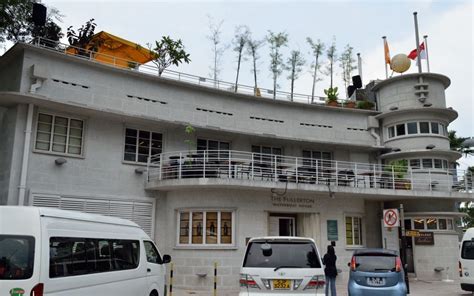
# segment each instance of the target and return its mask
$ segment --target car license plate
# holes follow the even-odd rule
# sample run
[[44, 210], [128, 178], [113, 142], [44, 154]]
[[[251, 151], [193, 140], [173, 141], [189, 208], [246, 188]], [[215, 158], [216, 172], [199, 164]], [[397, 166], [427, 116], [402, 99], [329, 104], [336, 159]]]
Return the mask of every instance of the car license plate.
[[276, 289], [290, 289], [290, 280], [282, 280], [278, 279], [280, 280], [273, 280], [273, 288]]
[[367, 280], [367, 284], [370, 286], [384, 286], [385, 284], [385, 280], [384, 278], [376, 277], [368, 277]]

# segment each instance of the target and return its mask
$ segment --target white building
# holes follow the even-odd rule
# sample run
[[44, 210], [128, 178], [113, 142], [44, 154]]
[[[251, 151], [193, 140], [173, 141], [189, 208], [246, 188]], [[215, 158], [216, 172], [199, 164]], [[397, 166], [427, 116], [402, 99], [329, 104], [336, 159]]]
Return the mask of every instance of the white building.
[[[254, 96], [251, 88], [240, 87], [236, 93], [234, 85], [169, 71], [160, 78], [146, 65], [134, 70], [103, 64], [85, 57], [72, 56], [59, 49], [54, 50], [36, 45], [18, 43], [0, 58], [0, 204], [56, 207], [123, 217], [135, 221], [154, 238], [163, 251], [172, 255], [175, 266], [174, 286], [207, 290], [212, 288], [213, 262], [219, 262], [219, 289], [232, 290], [238, 288], [238, 275], [246, 240], [251, 237], [269, 235], [295, 235], [313, 237], [323, 251], [332, 240], [336, 242], [339, 268], [347, 274], [347, 264], [354, 249], [362, 247], [398, 248], [397, 230], [388, 231], [382, 227], [382, 209], [405, 207], [405, 226], [429, 233], [423, 240], [408, 239], [408, 268], [423, 280], [457, 276], [458, 235], [455, 224], [459, 217], [455, 203], [473, 199], [471, 178], [448, 168], [461, 155], [449, 149], [447, 127], [457, 116], [457, 112], [446, 106], [445, 89], [451, 84], [448, 77], [436, 73], [406, 74], [378, 82], [373, 89], [378, 104], [375, 111], [309, 104], [304, 97], [291, 103], [287, 98], [275, 99]], [[406, 160], [407, 167], [391, 166], [393, 160]]]

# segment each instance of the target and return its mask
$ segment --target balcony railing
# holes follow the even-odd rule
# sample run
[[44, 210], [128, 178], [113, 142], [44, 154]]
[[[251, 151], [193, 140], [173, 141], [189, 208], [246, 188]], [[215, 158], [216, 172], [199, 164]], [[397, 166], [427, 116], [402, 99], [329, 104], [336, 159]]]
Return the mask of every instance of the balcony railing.
[[[127, 70], [134, 71], [154, 76], [158, 76], [158, 68], [151, 64], [141, 64], [94, 51], [89, 50], [72, 46], [40, 37], [36, 37], [31, 43], [32, 45], [61, 53], [67, 55], [74, 56], [96, 62], [109, 65], [118, 68], [124, 69], [124, 64], [128, 65]], [[224, 91], [261, 97], [271, 99], [273, 99], [273, 90], [259, 87], [257, 96], [254, 86], [239, 84], [198, 76], [165, 69], [161, 76], [165, 78], [216, 89]], [[277, 100], [294, 101], [311, 104], [325, 104], [326, 97], [308, 95], [296, 93], [293, 94], [293, 100], [291, 97], [291, 93], [283, 91], [276, 91], [275, 97]], [[339, 101], [343, 106], [346, 101], [341, 100]], [[100, 57], [100, 61], [96, 60]]]
[[307, 184], [361, 188], [377, 188], [397, 190], [457, 192], [472, 192], [473, 184], [473, 177], [471, 172], [460, 170], [432, 169], [413, 169], [409, 167], [315, 159], [227, 150], [208, 150], [206, 151], [187, 151], [163, 153], [149, 158], [147, 169], [148, 175], [148, 181], [199, 178], [223, 178], [227, 179]]

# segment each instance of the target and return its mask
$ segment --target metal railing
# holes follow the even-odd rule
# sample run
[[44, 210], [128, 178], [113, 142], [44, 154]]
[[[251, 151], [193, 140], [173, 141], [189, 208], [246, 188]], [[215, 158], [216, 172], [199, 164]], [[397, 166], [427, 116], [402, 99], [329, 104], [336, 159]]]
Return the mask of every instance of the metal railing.
[[231, 150], [195, 150], [164, 153], [150, 157], [147, 166], [148, 181], [196, 178], [221, 178], [258, 181], [295, 183], [362, 188], [378, 188], [398, 190], [427, 191], [436, 191], [449, 192], [453, 191], [472, 192], [473, 184], [473, 176], [469, 171], [440, 169], [414, 169], [410, 167], [338, 161], [265, 154]]
[[[68, 55], [77, 57], [123, 69], [127, 69], [154, 76], [159, 76], [157, 67], [150, 64], [142, 64], [102, 53], [61, 43], [40, 37], [31, 40], [32, 45]], [[250, 95], [269, 99], [273, 99], [273, 90], [258, 87], [258, 95], [256, 89], [252, 86], [228, 82], [184, 73], [171, 70], [165, 69], [161, 76], [165, 78], [202, 86], [229, 92]], [[290, 92], [280, 91], [276, 90], [275, 97], [277, 100], [292, 101], [311, 104], [325, 105], [326, 97], [316, 96], [312, 99], [311, 95], [296, 93], [293, 94], [293, 100]], [[343, 107], [347, 100], [337, 100]]]

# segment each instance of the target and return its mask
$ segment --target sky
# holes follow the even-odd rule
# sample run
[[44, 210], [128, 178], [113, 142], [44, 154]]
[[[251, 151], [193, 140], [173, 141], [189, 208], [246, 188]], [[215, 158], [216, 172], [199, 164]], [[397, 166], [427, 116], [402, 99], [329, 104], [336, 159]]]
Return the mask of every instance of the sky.
[[[371, 80], [385, 78], [382, 36], [386, 36], [392, 56], [399, 53], [407, 54], [416, 46], [414, 28], [413, 12], [417, 10], [420, 36], [428, 35], [428, 47], [431, 72], [440, 73], [450, 77], [451, 85], [446, 91], [447, 106], [452, 106], [460, 115], [449, 127], [450, 131], [456, 129], [458, 136], [474, 136], [473, 70], [474, 66], [473, 35], [473, 1], [450, 0], [398, 1], [380, 0], [364, 1], [358, 0], [334, 1], [196, 1], [151, 1], [101, 1], [43, 0], [44, 5], [56, 7], [64, 16], [61, 25], [65, 33], [68, 26], [77, 28], [93, 17], [97, 24], [96, 33], [102, 30], [140, 44], [153, 43], [164, 35], [182, 40], [192, 61], [171, 69], [208, 78], [212, 61], [211, 43], [206, 37], [209, 33], [209, 16], [217, 23], [222, 20], [222, 44], [231, 45], [236, 26], [245, 25], [249, 27], [254, 39], [264, 39], [269, 30], [276, 32], [286, 32], [289, 37], [288, 46], [282, 50], [285, 61], [291, 50], [300, 50], [305, 56], [307, 63], [300, 77], [295, 83], [295, 93], [311, 94], [312, 80], [310, 69], [311, 54], [306, 38], [319, 39], [328, 45], [335, 37], [338, 55], [348, 43], [354, 49], [354, 53], [361, 53], [363, 82], [367, 84]], [[273, 88], [269, 67], [269, 47], [265, 44], [259, 51], [260, 58], [258, 79], [260, 88]], [[234, 82], [236, 73], [236, 55], [231, 46], [222, 55], [220, 80]], [[250, 59], [242, 63], [239, 83], [253, 85]], [[340, 66], [337, 62], [335, 81], [341, 97], [345, 96]], [[325, 78], [316, 84], [316, 95], [323, 95], [323, 89], [330, 87], [327, 76], [321, 75]], [[280, 90], [289, 91], [288, 72], [279, 77]], [[460, 159], [461, 166], [474, 165], [474, 157]], [[413, 62], [408, 73], [417, 71]], [[427, 65], [423, 62], [424, 71]]]

